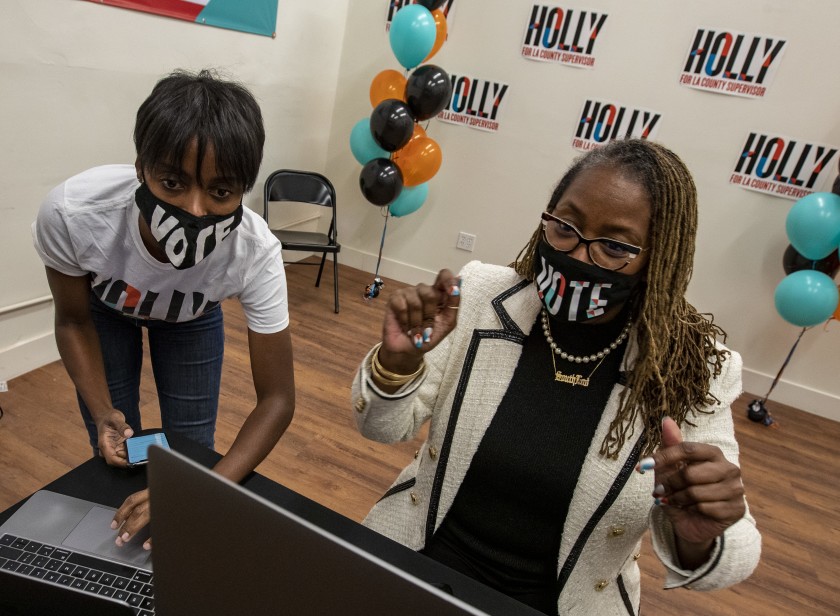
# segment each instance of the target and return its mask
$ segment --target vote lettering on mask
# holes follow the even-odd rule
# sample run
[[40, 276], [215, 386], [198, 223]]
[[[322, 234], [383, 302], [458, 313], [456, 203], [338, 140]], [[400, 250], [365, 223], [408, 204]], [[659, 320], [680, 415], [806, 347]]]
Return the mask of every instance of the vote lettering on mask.
[[135, 193], [135, 199], [142, 216], [150, 228], [152, 235], [171, 263], [177, 269], [186, 269], [194, 266], [205, 258], [241, 223], [243, 212], [242, 203], [233, 213], [223, 216], [212, 215], [197, 217], [156, 197], [146, 184], [141, 184]]
[[629, 275], [603, 269], [595, 265], [582, 262], [554, 249], [543, 240], [538, 247], [538, 258], [535, 265], [535, 282], [541, 299], [550, 317], [565, 321], [579, 322], [594, 318], [604, 313], [609, 307], [623, 303], [629, 298], [641, 278], [641, 274]]

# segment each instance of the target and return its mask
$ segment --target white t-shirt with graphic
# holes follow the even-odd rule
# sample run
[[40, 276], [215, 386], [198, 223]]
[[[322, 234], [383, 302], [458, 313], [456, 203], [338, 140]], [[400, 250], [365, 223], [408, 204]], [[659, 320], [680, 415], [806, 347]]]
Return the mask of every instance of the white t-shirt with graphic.
[[143, 243], [139, 229], [139, 210], [133, 197], [138, 184], [134, 165], [105, 165], [80, 173], [53, 189], [42, 204], [32, 228], [35, 247], [45, 265], [69, 276], [90, 276], [92, 290], [106, 305], [132, 317], [179, 322], [192, 320], [228, 298], [237, 297], [241, 303], [250, 329], [257, 333], [273, 333], [285, 329], [289, 322], [287, 291], [280, 244], [261, 217], [244, 207], [242, 222], [208, 256], [193, 267], [180, 270], [168, 263], [161, 263], [150, 254]]

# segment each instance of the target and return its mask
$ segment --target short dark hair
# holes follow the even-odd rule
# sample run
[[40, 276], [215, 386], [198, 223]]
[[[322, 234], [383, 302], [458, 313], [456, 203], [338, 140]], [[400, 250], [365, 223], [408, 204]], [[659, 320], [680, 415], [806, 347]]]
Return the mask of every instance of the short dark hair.
[[189, 146], [196, 140], [198, 159], [196, 176], [200, 181], [200, 167], [209, 145], [214, 149], [217, 172], [241, 183], [244, 192], [250, 191], [255, 185], [262, 159], [265, 134], [260, 107], [252, 94], [242, 84], [222, 79], [214, 71], [205, 70], [195, 73], [183, 70], [177, 70], [158, 81], [150, 94], [138, 109], [134, 131], [134, 139], [138, 160], [142, 169], [152, 169], [159, 163], [180, 164]]

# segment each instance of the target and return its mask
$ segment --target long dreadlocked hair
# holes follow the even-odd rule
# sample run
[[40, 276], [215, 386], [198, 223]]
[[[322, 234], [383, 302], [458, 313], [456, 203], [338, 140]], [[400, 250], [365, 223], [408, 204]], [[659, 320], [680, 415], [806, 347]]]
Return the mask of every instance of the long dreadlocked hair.
[[[651, 205], [648, 245], [650, 253], [644, 280], [640, 282], [631, 300], [631, 317], [635, 324], [638, 355], [621, 398], [620, 407], [601, 446], [600, 454], [616, 457], [627, 439], [633, 436], [635, 419], [641, 414], [647, 437], [643, 455], [649, 455], [661, 441], [661, 420], [668, 415], [679, 424], [690, 423], [688, 415], [703, 411], [703, 406], [720, 402], [709, 391], [710, 373], [718, 377], [728, 352], [715, 346], [717, 338], [726, 339], [726, 333], [714, 323], [711, 315], [700, 314], [684, 297], [692, 273], [697, 221], [697, 193], [691, 174], [678, 156], [663, 146], [649, 141], [636, 139], [615, 141], [579, 157], [555, 187], [546, 211], [552, 211], [574, 179], [583, 171], [597, 167], [609, 167], [636, 181], [648, 191]], [[537, 246], [541, 240], [543, 229], [539, 226], [511, 266], [522, 276], [533, 282]]]

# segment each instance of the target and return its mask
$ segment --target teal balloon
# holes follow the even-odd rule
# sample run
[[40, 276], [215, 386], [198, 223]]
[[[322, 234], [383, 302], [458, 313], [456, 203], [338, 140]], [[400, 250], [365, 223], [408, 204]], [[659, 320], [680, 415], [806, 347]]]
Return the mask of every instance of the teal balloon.
[[437, 27], [433, 16], [429, 10], [418, 3], [405, 6], [397, 11], [392, 20], [389, 34], [392, 51], [401, 65], [407, 69], [411, 69], [420, 64], [431, 52], [437, 37]]
[[363, 165], [376, 158], [390, 158], [390, 153], [383, 149], [376, 143], [371, 134], [369, 118], [364, 118], [355, 124], [350, 135], [350, 147], [353, 154], [357, 161]]
[[389, 211], [392, 216], [397, 217], [405, 216], [418, 210], [424, 203], [428, 195], [428, 182], [411, 187], [404, 187], [400, 194], [389, 206]]
[[840, 243], [840, 195], [824, 192], [814, 192], [798, 200], [789, 211], [786, 221], [786, 231], [791, 244], [801, 255], [811, 260], [819, 260], [825, 258], [835, 250]]
[[824, 273], [814, 270], [800, 270], [785, 277], [776, 288], [774, 297], [776, 309], [781, 317], [789, 323], [802, 327], [809, 327], [822, 323], [832, 316], [840, 300], [840, 292], [832, 279]]

